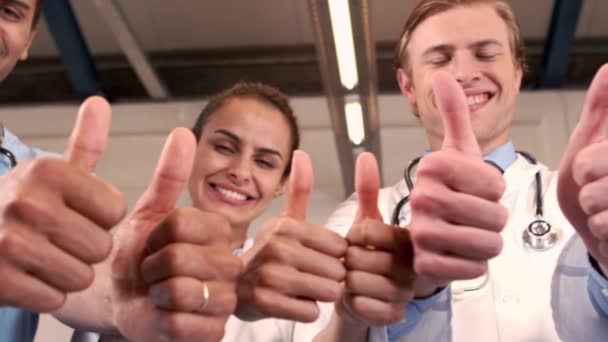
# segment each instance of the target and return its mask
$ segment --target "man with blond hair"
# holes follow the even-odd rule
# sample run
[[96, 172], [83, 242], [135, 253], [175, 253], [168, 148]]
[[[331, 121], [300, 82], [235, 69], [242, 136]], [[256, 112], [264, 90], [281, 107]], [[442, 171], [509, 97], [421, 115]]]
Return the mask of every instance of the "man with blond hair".
[[[415, 171], [412, 190], [402, 181], [394, 186], [379, 190], [372, 159], [365, 157], [357, 165], [357, 196], [347, 200], [330, 218], [326, 226], [349, 237], [364, 222], [366, 226], [364, 241], [383, 241], [383, 255], [375, 249], [358, 248], [345, 255], [348, 270], [349, 259], [367, 259], [357, 277], [347, 278], [343, 299], [338, 303], [329, 327], [318, 336], [319, 340], [431, 341], [605, 341], [608, 332], [608, 198], [604, 195], [608, 189], [608, 144], [604, 135], [608, 112], [608, 83], [608, 65], [599, 70], [588, 93], [584, 109], [563, 156], [558, 173], [516, 151], [511, 141], [510, 131], [525, 65], [523, 43], [513, 11], [506, 2], [497, 0], [421, 0], [406, 21], [396, 51], [395, 65], [400, 89], [425, 129], [430, 151], [424, 154]], [[414, 297], [405, 307], [396, 308], [396, 292], [392, 279], [364, 275], [365, 270], [385, 270], [386, 275], [392, 274], [398, 250], [411, 250], [416, 278], [412, 289]], [[534, 217], [537, 192], [544, 201], [542, 218], [561, 229], [561, 236], [551, 248], [541, 252], [523, 242], [522, 231]], [[362, 302], [355, 300], [365, 293], [375, 293], [378, 301], [368, 303], [375, 306], [385, 323], [355, 314]], [[411, 245], [399, 241], [391, 217], [409, 232]], [[368, 214], [366, 222], [361, 220], [362, 213], [379, 212], [381, 219]], [[400, 210], [395, 208], [408, 194], [410, 201]], [[384, 309], [399, 310], [400, 315], [386, 313]], [[403, 267], [402, 273], [408, 274], [411, 270]]]

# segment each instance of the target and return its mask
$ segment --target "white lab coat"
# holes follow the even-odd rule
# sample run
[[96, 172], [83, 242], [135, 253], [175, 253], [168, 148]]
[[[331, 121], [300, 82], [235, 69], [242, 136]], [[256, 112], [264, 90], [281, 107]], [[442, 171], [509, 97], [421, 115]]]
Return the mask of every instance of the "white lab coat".
[[[507, 186], [500, 202], [510, 211], [509, 220], [502, 233], [504, 246], [500, 255], [489, 262], [489, 283], [479, 291], [463, 292], [462, 288], [471, 288], [484, 282], [482, 278], [464, 282], [455, 282], [422, 317], [420, 321], [411, 332], [401, 337], [399, 341], [435, 341], [480, 342], [503, 341], [512, 342], [551, 341], [608, 341], [608, 318], [599, 315], [592, 305], [587, 292], [588, 261], [585, 247], [561, 212], [556, 197], [557, 174], [541, 165], [532, 165], [520, 156], [504, 173]], [[561, 236], [556, 246], [545, 252], [533, 251], [525, 246], [522, 239], [522, 232], [535, 218], [535, 186], [534, 175], [540, 168], [542, 176], [545, 220], [561, 230]], [[327, 227], [345, 235], [353, 221], [357, 206], [356, 199], [352, 197], [341, 205], [326, 223]], [[395, 205], [408, 191], [403, 181], [394, 186], [380, 190], [378, 206], [385, 222], [389, 222]], [[370, 341], [387, 341], [385, 327], [373, 327], [370, 332]], [[405, 223], [410, 220], [409, 208], [405, 209]]]

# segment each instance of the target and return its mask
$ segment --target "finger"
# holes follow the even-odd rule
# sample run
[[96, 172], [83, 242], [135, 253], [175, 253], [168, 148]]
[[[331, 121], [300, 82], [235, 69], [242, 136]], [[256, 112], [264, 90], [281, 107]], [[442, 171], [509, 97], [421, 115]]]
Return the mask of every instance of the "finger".
[[413, 298], [413, 287], [414, 279], [412, 276], [408, 282], [404, 282], [398, 283], [391, 279], [381, 275], [359, 271], [352, 271], [348, 273], [345, 282], [345, 287], [349, 294], [355, 296], [363, 296], [376, 299], [382, 301], [389, 302], [404, 303]]
[[605, 196], [608, 192], [608, 177], [604, 177], [591, 183], [588, 183], [581, 188], [579, 194], [579, 202], [584, 212], [589, 215], [597, 214], [608, 209], [608, 201]]
[[359, 155], [356, 162], [355, 179], [355, 189], [358, 200], [358, 210], [355, 222], [359, 222], [366, 218], [382, 220], [382, 218], [377, 206], [378, 200], [378, 195], [380, 187], [380, 177], [377, 162], [373, 154], [368, 152], [364, 152]]
[[604, 64], [596, 74], [587, 93], [584, 108], [578, 123], [571, 136], [569, 144], [566, 150], [566, 155], [574, 155], [584, 147], [601, 140], [605, 137], [605, 131], [608, 118], [608, 97], [605, 96], [608, 92], [608, 64]]
[[447, 255], [442, 255], [435, 253], [428, 253], [417, 253], [414, 262], [414, 271], [420, 276], [424, 276], [440, 280], [444, 279], [446, 283], [453, 280], [466, 280], [478, 278], [486, 274], [488, 266], [486, 261], [475, 261]]
[[395, 279], [412, 279], [414, 275], [413, 271], [412, 258], [394, 253], [377, 250], [371, 250], [363, 247], [355, 246], [350, 246], [347, 251], [344, 262], [346, 267], [351, 271], [356, 270], [381, 275]]
[[375, 248], [387, 251], [396, 252], [411, 253], [411, 242], [409, 236], [409, 230], [388, 225], [381, 222], [370, 220], [366, 220], [362, 222], [354, 224], [348, 233], [347, 238], [349, 245], [355, 245], [364, 247], [371, 246]]
[[[30, 229], [35, 230], [47, 236], [48, 240], [71, 255], [87, 263], [94, 263], [99, 262], [106, 258], [111, 250], [113, 237], [83, 215], [89, 211], [84, 209], [79, 213], [66, 207], [64, 203], [56, 198], [56, 191], [39, 188], [27, 196], [14, 202], [10, 210], [14, 211], [13, 215], [22, 218], [22, 224], [27, 225], [18, 227], [19, 231], [27, 233]], [[120, 216], [117, 211], [109, 215], [114, 215], [117, 223]], [[96, 201], [92, 197], [89, 193], [90, 201], [94, 203]], [[100, 209], [103, 213], [108, 214], [106, 210]], [[82, 196], [80, 200], [87, 201]], [[70, 198], [69, 203], [75, 198]], [[85, 176], [79, 172], [79, 176]], [[8, 229], [8, 223], [5, 224]]]
[[359, 317], [369, 325], [378, 326], [387, 325], [401, 321], [403, 317], [405, 309], [404, 305], [396, 305], [375, 299], [363, 296], [346, 296], [344, 300], [350, 312]]
[[317, 305], [314, 301], [305, 299], [297, 299], [289, 297], [272, 290], [260, 287], [259, 287], [254, 290], [254, 297], [253, 301], [256, 306], [267, 315], [271, 317], [296, 321], [305, 322], [313, 322], [319, 317], [319, 309]]
[[608, 242], [608, 211], [603, 211], [589, 217], [588, 221], [588, 225], [591, 232], [600, 242]]
[[[92, 267], [67, 254], [49, 242], [42, 236], [32, 233], [25, 227], [13, 227], [21, 230], [19, 234], [13, 234], [2, 241], [5, 246], [8, 246], [9, 253], [1, 256], [1, 258], [11, 262], [15, 266], [30, 274], [46, 284], [58, 290], [66, 292], [70, 292], [82, 290], [88, 287], [93, 280], [94, 275]], [[11, 250], [16, 252], [11, 254]]]
[[[279, 238], [283, 237], [287, 240], [294, 240], [307, 247], [318, 252], [337, 258], [341, 258], [344, 254], [348, 245], [345, 239], [340, 235], [320, 225], [296, 221], [295, 220], [287, 221], [284, 220], [281, 227], [275, 231], [275, 237]], [[277, 239], [269, 241], [282, 241]]]
[[416, 248], [423, 248], [428, 251], [432, 251], [438, 254], [447, 254], [469, 260], [485, 261], [496, 256], [501, 252], [503, 244], [502, 239], [499, 233], [471, 227], [452, 225], [440, 226], [430, 226], [423, 230], [418, 230], [412, 233], [412, 238], [416, 244]]
[[446, 72], [437, 72], [432, 79], [432, 85], [436, 103], [443, 120], [444, 130], [444, 138], [442, 148], [447, 149], [453, 149], [469, 155], [481, 156], [481, 152], [471, 125], [471, 119], [465, 94], [462, 88], [453, 76]]
[[338, 299], [343, 288], [339, 282], [304, 272], [298, 271], [288, 266], [277, 264], [272, 264], [265, 267], [260, 268], [259, 272], [258, 285], [262, 287], [271, 289], [282, 294], [292, 298], [304, 298], [324, 302], [332, 302]]
[[[236, 293], [233, 285], [231, 286], [227, 283], [215, 281], [202, 282], [197, 279], [188, 277], [176, 277], [155, 284], [150, 287], [149, 293], [151, 301], [158, 307], [163, 309], [175, 311], [192, 312], [215, 315], [229, 315], [235, 310], [237, 301]], [[207, 286], [208, 296], [207, 302], [205, 302], [205, 285]]]
[[8, 263], [0, 261], [0, 287], [2, 290], [0, 293], [0, 306], [9, 306], [18, 307], [33, 312], [50, 312], [58, 309], [64, 304], [66, 297], [64, 293], [28, 274]]
[[231, 254], [226, 248], [203, 246], [180, 243], [174, 243], [163, 248], [159, 251], [145, 258], [141, 265], [141, 270], [143, 278], [147, 283], [151, 284], [172, 277], [179, 276], [196, 278], [203, 281], [213, 279], [233, 280], [237, 278], [241, 271], [243, 266], [239, 258]]
[[343, 280], [346, 272], [342, 263], [339, 259], [326, 255], [317, 251], [292, 242], [287, 239], [274, 239], [267, 244], [261, 254], [265, 261], [270, 262], [278, 262], [282, 264], [292, 266], [303, 272], [309, 273], [338, 281]]
[[228, 245], [231, 240], [231, 229], [226, 219], [222, 216], [211, 213], [204, 212], [195, 208], [180, 208], [173, 211], [165, 220], [164, 222], [151, 233], [148, 239], [146, 250], [149, 254], [153, 254], [168, 245], [175, 243], [185, 243], [195, 245], [206, 245], [211, 243]]
[[418, 184], [412, 192], [416, 192], [421, 188], [432, 187], [436, 190], [443, 188], [455, 192], [469, 194], [496, 202], [501, 198], [505, 188], [505, 183], [501, 174], [491, 165], [474, 158], [463, 158], [452, 153], [445, 153], [439, 158], [423, 158], [419, 165], [416, 175]]
[[[418, 187], [412, 193], [410, 200], [412, 211], [418, 215], [428, 214], [430, 216], [455, 224], [470, 226], [489, 231], [500, 232], [506, 224], [508, 219], [508, 211], [502, 204], [466, 193], [455, 192], [451, 189], [446, 188], [444, 184], [439, 184], [435, 182], [424, 182], [421, 180]], [[475, 216], [470, 214], [475, 212]]]
[[284, 214], [295, 219], [301, 220], [305, 220], [310, 196], [312, 189], [314, 177], [311, 160], [307, 153], [299, 150], [293, 151], [292, 166], [287, 197], [287, 201]]
[[145, 341], [174, 341], [178, 342], [187, 341], [219, 341], [225, 336], [225, 331], [226, 317], [221, 316], [217, 317], [213, 316], [211, 317], [193, 313], [175, 312], [160, 310], [154, 310], [152, 313], [152, 326], [148, 327], [148, 331], [150, 331], [150, 335], [140, 340]]
[[71, 164], [88, 173], [94, 171], [96, 164], [101, 157], [106, 147], [111, 124], [111, 109], [109, 103], [103, 98], [96, 95], [85, 100], [81, 106], [67, 147], [64, 154], [64, 158]]
[[139, 199], [136, 204], [133, 211], [133, 217], [138, 219], [153, 220], [161, 220], [173, 209], [190, 175], [194, 158], [196, 147], [196, 142], [192, 133], [188, 130], [184, 128], [175, 128], [168, 137], [160, 157], [150, 184], [144, 193]]

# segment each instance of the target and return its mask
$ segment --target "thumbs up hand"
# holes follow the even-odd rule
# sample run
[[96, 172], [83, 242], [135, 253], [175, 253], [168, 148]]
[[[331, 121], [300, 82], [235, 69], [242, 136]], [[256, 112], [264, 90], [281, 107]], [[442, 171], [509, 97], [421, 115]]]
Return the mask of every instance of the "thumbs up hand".
[[254, 320], [270, 317], [274, 317], [306, 322], [314, 321], [320, 314], [316, 301], [332, 302], [339, 298], [342, 288], [340, 283], [344, 278], [345, 270], [340, 258], [344, 256], [347, 245], [345, 240], [339, 235], [322, 226], [306, 222], [306, 214], [313, 181], [313, 173], [310, 159], [307, 154], [301, 151], [294, 151], [286, 207], [281, 215], [266, 222], [257, 233], [255, 242], [251, 249], [242, 255], [245, 265], [245, 271], [239, 282], [237, 316], [245, 320]]
[[487, 273], [488, 260], [498, 255], [502, 248], [502, 240], [500, 234], [508, 219], [508, 211], [498, 202], [505, 188], [504, 180], [496, 169], [482, 160], [481, 152], [472, 128], [466, 98], [462, 88], [449, 73], [438, 72], [433, 80], [434, 97], [443, 119], [444, 139], [441, 149], [423, 158], [417, 168], [415, 185], [410, 197], [412, 219], [409, 228], [414, 249], [414, 270], [418, 276], [415, 287], [416, 297], [425, 297], [431, 295], [439, 288], [454, 280], [474, 279]]
[[123, 225], [118, 230], [116, 239], [117, 247], [112, 261], [113, 321], [120, 334], [131, 341], [220, 341], [224, 334], [224, 325], [236, 306], [236, 281], [242, 269], [242, 262], [230, 251], [231, 229], [225, 218], [193, 208], [175, 209], [175, 205], [189, 177], [197, 144], [192, 133], [182, 127], [174, 130], [167, 140], [150, 184]]
[[405, 306], [413, 297], [414, 274], [412, 268], [412, 247], [408, 230], [384, 224], [377, 206], [380, 183], [377, 161], [371, 153], [362, 153], [357, 160], [355, 178], [355, 184], [358, 201], [358, 211], [355, 220], [346, 237], [349, 244], [345, 258], [345, 263], [347, 270], [343, 298], [336, 303], [336, 312], [347, 325], [356, 326], [360, 329], [375, 325], [387, 325], [402, 320]]
[[49, 312], [62, 306], [68, 293], [83, 290], [92, 283], [94, 276], [92, 265], [106, 259], [112, 249], [112, 237], [107, 231], [119, 222], [125, 214], [126, 204], [122, 194], [111, 185], [92, 175], [95, 166], [104, 151], [109, 133], [111, 117], [110, 105], [102, 98], [93, 97], [86, 100], [82, 105], [63, 159], [43, 158], [22, 162], [0, 180], [0, 290], [0, 306], [8, 305], [20, 307], [32, 311]]
[[581, 237], [585, 244], [589, 253], [597, 260], [604, 273], [608, 275], [608, 196], [608, 158], [608, 139], [606, 139], [606, 129], [608, 118], [608, 64], [604, 64], [597, 73], [589, 89], [582, 114], [578, 123], [571, 135], [570, 140], [560, 163], [557, 193], [560, 206], [565, 215]]

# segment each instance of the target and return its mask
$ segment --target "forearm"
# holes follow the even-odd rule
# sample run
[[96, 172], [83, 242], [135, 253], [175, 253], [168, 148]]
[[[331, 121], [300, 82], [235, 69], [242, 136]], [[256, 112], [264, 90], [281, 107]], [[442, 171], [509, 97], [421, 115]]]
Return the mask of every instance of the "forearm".
[[360, 323], [349, 323], [342, 319], [339, 315], [334, 312], [328, 324], [314, 339], [315, 342], [336, 342], [367, 341], [369, 327], [366, 326]]
[[90, 287], [83, 291], [68, 295], [66, 302], [61, 308], [53, 313], [54, 316], [65, 324], [75, 329], [115, 334], [117, 331], [113, 322], [112, 299], [112, 282], [110, 268], [110, 262], [108, 258], [107, 260], [94, 266], [95, 276], [93, 283]]

